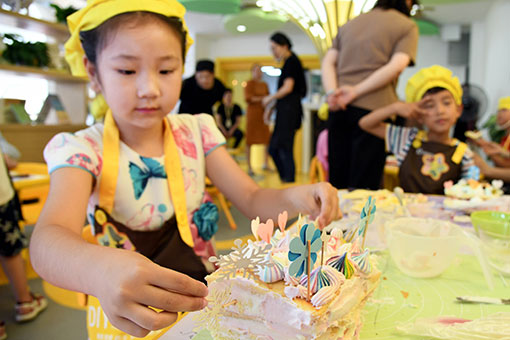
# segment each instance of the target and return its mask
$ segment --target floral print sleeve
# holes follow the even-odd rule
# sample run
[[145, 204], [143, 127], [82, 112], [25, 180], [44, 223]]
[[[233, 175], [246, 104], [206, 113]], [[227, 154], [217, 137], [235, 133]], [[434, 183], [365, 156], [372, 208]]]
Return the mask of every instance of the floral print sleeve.
[[208, 114], [200, 114], [196, 115], [199, 124], [204, 152], [206, 156], [216, 149], [216, 148], [225, 144], [226, 142], [225, 138], [217, 127], [215, 122], [212, 116]]
[[98, 141], [102, 140], [97, 138], [94, 132], [95, 127], [80, 131], [75, 134], [69, 133], [60, 133], [54, 136], [46, 146], [44, 152], [44, 158], [48, 166], [49, 173], [63, 167], [73, 167], [82, 169], [92, 174], [95, 179], [101, 171], [102, 166], [101, 147]]

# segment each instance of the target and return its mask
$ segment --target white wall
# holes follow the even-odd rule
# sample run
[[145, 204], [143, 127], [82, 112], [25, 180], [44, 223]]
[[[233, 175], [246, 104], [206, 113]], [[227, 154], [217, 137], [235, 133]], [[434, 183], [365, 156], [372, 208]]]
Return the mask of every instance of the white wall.
[[473, 63], [473, 68], [481, 67], [484, 69], [483, 76], [483, 80], [482, 85], [486, 91], [489, 97], [489, 114], [495, 113], [497, 108], [497, 102], [500, 97], [510, 95], [510, 41], [508, 23], [510, 16], [510, 1], [506, 0], [494, 1], [488, 12], [483, 30], [479, 33], [483, 38], [477, 40], [473, 49], [482, 51], [482, 57], [483, 63], [479, 65]]
[[[196, 55], [197, 59], [204, 58], [214, 59], [218, 57], [228, 57], [251, 56], [266, 56], [271, 55], [269, 38], [273, 31], [266, 34], [241, 35], [217, 38], [209, 35], [197, 35], [197, 44]], [[293, 45], [293, 50], [297, 55], [316, 54], [317, 52], [313, 44], [305, 33], [295, 32], [284, 32], [289, 38]]]

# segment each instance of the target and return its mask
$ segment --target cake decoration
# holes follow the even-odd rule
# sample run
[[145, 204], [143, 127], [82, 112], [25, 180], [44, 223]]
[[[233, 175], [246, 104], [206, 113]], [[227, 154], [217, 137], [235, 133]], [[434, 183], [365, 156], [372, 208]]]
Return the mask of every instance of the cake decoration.
[[258, 234], [258, 230], [260, 223], [260, 219], [257, 215], [256, 219], [251, 220], [251, 229], [252, 233], [254, 236], [256, 241], [258, 241], [260, 238]]
[[366, 250], [361, 253], [353, 254], [351, 256], [352, 260], [357, 266], [360, 271], [366, 274], [370, 273], [371, 269], [371, 265], [369, 259], [369, 249], [364, 249]]
[[226, 280], [235, 276], [239, 271], [243, 271], [243, 277], [250, 279], [253, 275], [254, 272], [259, 270], [259, 267], [268, 266], [272, 264], [266, 259], [266, 254], [269, 249], [271, 249], [271, 245], [269, 244], [262, 245], [249, 241], [247, 245], [242, 246], [242, 240], [238, 239], [234, 240], [235, 247], [232, 247], [232, 252], [227, 255], [220, 255], [219, 258], [213, 256], [209, 258], [209, 261], [219, 266], [221, 270], [219, 280]]
[[315, 228], [313, 224], [310, 223], [305, 225], [301, 228], [300, 235], [292, 239], [290, 243], [288, 257], [291, 262], [289, 269], [289, 274], [296, 277], [300, 276], [305, 273], [308, 267], [313, 266], [317, 258], [317, 252], [322, 248], [321, 231]]
[[278, 227], [279, 227], [281, 232], [284, 233], [288, 218], [288, 214], [287, 211], [284, 211], [278, 215]]
[[266, 256], [266, 260], [270, 263], [269, 265], [260, 267], [257, 273], [262, 282], [271, 283], [281, 281], [285, 275], [284, 266], [277, 260], [271, 257], [269, 252]]
[[260, 223], [257, 232], [261, 239], [267, 243], [270, 243], [271, 239], [273, 235], [274, 227], [274, 223], [272, 219], [268, 219], [265, 223]]
[[[299, 219], [298, 225], [287, 230], [282, 230], [284, 215], [279, 214], [277, 230], [269, 237], [259, 228], [254, 228], [261, 241], [249, 241], [244, 245], [238, 239], [230, 254], [211, 259], [219, 265], [218, 270], [206, 277], [210, 294], [208, 298], [209, 304], [198, 321], [200, 325], [207, 328], [214, 340], [263, 339], [283, 339], [287, 340], [310, 339], [356, 339], [362, 324], [361, 312], [368, 298], [377, 286], [381, 274], [368, 250], [361, 249], [361, 240], [365, 231], [359, 232], [359, 223], [355, 224], [355, 240], [347, 244], [340, 229], [333, 225], [321, 232], [306, 218]], [[364, 228], [366, 228], [375, 209], [367, 204]], [[331, 242], [335, 242], [335, 247], [328, 247]]]

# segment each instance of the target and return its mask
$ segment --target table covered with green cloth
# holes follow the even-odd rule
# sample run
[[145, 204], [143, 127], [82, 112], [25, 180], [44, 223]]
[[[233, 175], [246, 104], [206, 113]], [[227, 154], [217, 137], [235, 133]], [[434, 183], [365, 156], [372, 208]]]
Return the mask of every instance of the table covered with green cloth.
[[[361, 340], [378, 339], [407, 339], [411, 340], [424, 339], [423, 337], [403, 335], [395, 330], [398, 322], [412, 322], [419, 318], [425, 318], [443, 316], [451, 316], [467, 319], [476, 319], [499, 312], [510, 312], [510, 305], [456, 303], [456, 296], [478, 296], [504, 298], [510, 298], [510, 278], [501, 276], [494, 270], [495, 287], [494, 291], [489, 291], [476, 257], [469, 255], [458, 255], [451, 266], [438, 277], [425, 279], [411, 278], [400, 272], [390, 257], [388, 251], [380, 252], [378, 268], [382, 272], [379, 286], [367, 303], [364, 309], [364, 323], [360, 336]], [[159, 339], [177, 339], [212, 340], [207, 330], [198, 330], [191, 313]]]

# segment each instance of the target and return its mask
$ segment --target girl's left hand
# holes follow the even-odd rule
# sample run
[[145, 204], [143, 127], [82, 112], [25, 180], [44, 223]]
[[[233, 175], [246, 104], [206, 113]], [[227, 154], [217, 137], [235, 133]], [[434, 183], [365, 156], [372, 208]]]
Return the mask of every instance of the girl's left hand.
[[342, 213], [339, 207], [339, 203], [337, 191], [332, 185], [326, 182], [322, 182], [320, 183], [298, 186], [287, 189], [289, 199], [294, 206], [296, 210], [305, 214], [309, 214], [311, 219], [314, 220], [318, 218], [318, 226], [321, 230], [333, 221], [342, 218]]

